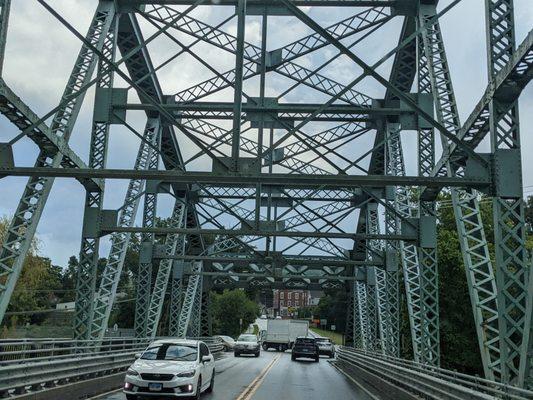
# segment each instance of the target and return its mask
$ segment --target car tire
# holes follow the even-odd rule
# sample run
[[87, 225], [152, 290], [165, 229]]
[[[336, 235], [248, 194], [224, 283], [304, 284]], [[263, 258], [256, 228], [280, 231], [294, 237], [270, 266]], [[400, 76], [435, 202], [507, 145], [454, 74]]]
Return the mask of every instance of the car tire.
[[213, 370], [212, 376], [211, 378], [210, 385], [206, 390], [207, 393], [212, 393], [214, 389], [215, 379], [215, 370]]
[[268, 345], [265, 343], [263, 343], [262, 346], [263, 350], [267, 351], [268, 349]]
[[129, 394], [126, 394], [126, 399], [129, 400], [136, 400], [139, 398], [135, 395]]
[[330, 353], [329, 356], [330, 360], [332, 358], [334, 358], [334, 353]]
[[237, 352], [234, 352], [234, 357], [238, 357], [241, 355]]
[[260, 352], [258, 352], [254, 354], [256, 356], [254, 357], [259, 357], [260, 356]]
[[291, 359], [292, 361], [296, 361], [296, 357], [293, 355], [291, 355]]
[[314, 362], [319, 362], [320, 357], [318, 356], [316, 356], [314, 360]]

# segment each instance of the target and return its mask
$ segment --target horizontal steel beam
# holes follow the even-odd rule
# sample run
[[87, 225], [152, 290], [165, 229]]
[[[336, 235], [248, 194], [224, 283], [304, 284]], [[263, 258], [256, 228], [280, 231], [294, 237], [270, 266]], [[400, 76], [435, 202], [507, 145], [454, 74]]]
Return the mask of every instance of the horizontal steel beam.
[[[287, 113], [311, 113], [323, 107], [323, 104], [301, 103], [284, 103], [268, 105], [259, 105], [248, 103], [242, 103], [242, 112]], [[369, 107], [339, 104], [333, 104], [322, 111], [323, 114], [366, 114], [387, 115], [414, 114], [412, 110], [390, 107]], [[233, 103], [227, 102], [196, 102], [192, 103], [166, 103], [159, 105], [170, 111], [182, 111], [186, 112], [193, 111], [229, 112], [233, 113]], [[114, 109], [143, 110], [157, 111], [156, 107], [149, 104], [131, 103], [113, 105]]]
[[280, 281], [284, 279], [305, 279], [311, 281], [317, 281], [321, 280], [328, 281], [336, 281], [345, 282], [358, 280], [353, 276], [346, 276], [324, 275], [314, 274], [310, 275], [294, 274], [285, 274], [279, 275], [267, 273], [247, 273], [225, 272], [212, 272], [208, 271], [196, 272], [192, 271], [184, 271], [184, 275], [199, 275], [213, 277], [220, 277], [251, 278], [268, 278]]
[[[298, 6], [335, 7], [383, 7], [381, 6], [393, 7], [402, 2], [395, 0], [292, 0], [292, 3]], [[128, 7], [140, 5], [191, 5], [195, 3], [195, 0], [117, 0], [118, 6], [120, 7]], [[273, 1], [271, 0], [248, 0], [246, 5], [263, 6], [272, 5]], [[217, 0], [215, 5], [226, 6], [236, 6], [239, 0]], [[214, 2], [209, 2], [205, 1], [204, 5], [212, 6]]]
[[315, 257], [306, 259], [302, 258], [293, 258], [289, 256], [279, 259], [266, 256], [265, 258], [250, 257], [220, 256], [202, 256], [174, 255], [170, 256], [158, 253], [154, 253], [154, 259], [174, 259], [186, 261], [199, 261], [225, 264], [234, 263], [238, 264], [242, 263], [263, 265], [282, 264], [284, 266], [301, 266], [338, 267], [361, 266], [369, 265], [376, 266], [376, 261], [359, 261], [347, 259], [328, 257]]
[[418, 235], [401, 235], [363, 234], [336, 232], [320, 232], [284, 231], [272, 231], [252, 229], [211, 229], [177, 228], [151, 227], [113, 227], [103, 226], [101, 231], [104, 233], [123, 232], [140, 233], [152, 233], [160, 235], [176, 233], [190, 235], [215, 235], [238, 236], [284, 237], [292, 237], [294, 238], [301, 237], [347, 239], [388, 240], [397, 240], [412, 241], [418, 239]]
[[298, 188], [321, 189], [334, 187], [343, 188], [401, 186], [415, 187], [419, 186], [434, 187], [486, 188], [491, 183], [486, 179], [478, 178], [399, 176], [369, 175], [321, 175], [299, 174], [242, 174], [230, 172], [223, 174], [208, 172], [189, 172], [177, 170], [150, 170], [104, 169], [74, 169], [22, 167], [0, 168], [0, 177], [7, 176], [34, 176], [83, 179], [85, 178], [126, 179], [138, 179], [155, 180], [166, 182], [194, 183], [215, 185], [220, 187], [231, 186], [279, 185], [288, 188]]

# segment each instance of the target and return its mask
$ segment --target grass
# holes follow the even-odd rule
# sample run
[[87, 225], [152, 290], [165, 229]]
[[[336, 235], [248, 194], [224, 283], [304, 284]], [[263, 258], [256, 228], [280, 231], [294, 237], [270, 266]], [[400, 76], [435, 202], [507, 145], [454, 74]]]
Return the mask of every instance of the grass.
[[334, 343], [338, 345], [342, 345], [343, 343], [343, 336], [341, 333], [330, 331], [325, 330], [313, 327], [308, 328], [313, 331], [315, 333], [323, 337], [327, 337], [331, 339]]

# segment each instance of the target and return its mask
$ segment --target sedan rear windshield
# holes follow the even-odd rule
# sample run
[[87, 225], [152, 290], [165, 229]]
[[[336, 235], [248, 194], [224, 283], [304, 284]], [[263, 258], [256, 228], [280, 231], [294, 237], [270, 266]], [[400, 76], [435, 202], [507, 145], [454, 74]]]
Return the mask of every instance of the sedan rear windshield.
[[308, 339], [304, 338], [300, 338], [296, 340], [296, 343], [299, 344], [310, 345], [314, 345], [315, 343], [315, 339], [309, 338]]
[[240, 337], [239, 335], [238, 341], [251, 342], [257, 342], [257, 337], [254, 335], [241, 335]]
[[157, 360], [180, 361], [194, 361], [197, 359], [197, 355], [198, 351], [196, 346], [191, 346], [167, 343], [157, 345], [150, 347], [145, 351], [141, 357], [141, 359], [148, 360]]

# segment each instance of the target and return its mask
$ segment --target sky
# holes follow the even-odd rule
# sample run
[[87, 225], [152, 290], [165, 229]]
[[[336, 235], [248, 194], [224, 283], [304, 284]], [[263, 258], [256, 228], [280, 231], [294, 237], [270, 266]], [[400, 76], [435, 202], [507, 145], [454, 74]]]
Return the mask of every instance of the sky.
[[[39, 115], [43, 115], [57, 105], [81, 43], [41, 6], [34, 1], [13, 1], [11, 12], [3, 78], [15, 93]], [[466, 119], [483, 93], [487, 83], [484, 14], [483, 0], [464, 0], [441, 20], [441, 24], [460, 114], [462, 122]], [[76, 180], [56, 179], [37, 230], [41, 254], [51, 258], [54, 263], [65, 266], [70, 256], [79, 254], [85, 192], [83, 188]], [[164, 92], [170, 94], [176, 93], [210, 77], [212, 73], [189, 55], [185, 55], [158, 72]], [[533, 163], [528, 159], [533, 151], [533, 136], [531, 131], [533, 124], [533, 84], [523, 92], [520, 102], [524, 192], [533, 194]], [[397, 17], [353, 49], [355, 53], [369, 63], [375, 62], [397, 45], [401, 19]], [[140, 141], [122, 127], [113, 126], [110, 137], [108, 168], [132, 168]], [[278, 17], [269, 19], [267, 47], [275, 49], [311, 33], [309, 29], [291, 17]], [[49, 0], [50, 4], [80, 32], [85, 33], [96, 7], [96, 2], [91, 0]], [[88, 92], [70, 141], [71, 146], [87, 163], [94, 90]], [[0, 179], [0, 216], [10, 217], [14, 213], [27, 179], [9, 177]], [[517, 43], [521, 42], [533, 25], [533, 6], [530, 0], [515, 0], [516, 31]], [[346, 57], [341, 57], [322, 71], [325, 75], [343, 83], [349, 82], [362, 71]], [[234, 57], [211, 46], [199, 44], [195, 47], [200, 55], [220, 72], [233, 69]], [[25, 138], [14, 144], [15, 165], [32, 166], [39, 149], [31, 140]], [[168, 38], [159, 37], [149, 47], [153, 62], [158, 65], [180, 48]], [[193, 13], [194, 17], [211, 24], [218, 23], [231, 15], [231, 7], [201, 7]], [[106, 185], [105, 208], [117, 208], [121, 205], [127, 185], [127, 181], [112, 181]], [[323, 27], [346, 18], [352, 10], [306, 9]], [[407, 132], [402, 139], [408, 174], [416, 174], [416, 136]], [[327, 101], [327, 96], [302, 88], [284, 96], [282, 101], [316, 103]], [[301, 65], [311, 68], [337, 53], [330, 45], [315, 55], [304, 56], [296, 61]], [[259, 17], [248, 17], [246, 29], [246, 40], [256, 45], [261, 43], [261, 22]], [[266, 96], [276, 96], [289, 85], [290, 79], [268, 75]], [[372, 97], [382, 97], [385, 89], [371, 79], [364, 79], [357, 88]], [[20, 132], [0, 115], [0, 142], [7, 142]], [[374, 138], [368, 135], [355, 145], [346, 149], [345, 155], [356, 157], [366, 151]], [[129, 112], [127, 121], [141, 132], [144, 121], [142, 112]], [[159, 216], [165, 217], [171, 213], [171, 201], [169, 196], [161, 196]], [[249, 95], [258, 96], [258, 79], [251, 79], [243, 88]], [[186, 156], [194, 154], [196, 149], [188, 140], [180, 136], [180, 143]], [[205, 157], [200, 157], [191, 167], [198, 170], [208, 170], [210, 166]], [[208, 100], [232, 101], [232, 92], [227, 90]], [[232, 35], [236, 33], [236, 24], [234, 19], [221, 28]], [[146, 38], [154, 32], [154, 28], [145, 21], [140, 21]], [[390, 61], [377, 70], [385, 77], [390, 69]], [[190, 43], [191, 39], [181, 33], [174, 36], [184, 43]], [[104, 239], [101, 255], [106, 257], [109, 245]], [[486, 140], [478, 150], [488, 152], [488, 144]], [[326, 128], [328, 124], [316, 124], [313, 129], [318, 130]], [[125, 87], [124, 81], [116, 79], [116, 86]], [[129, 102], [136, 102], [136, 96], [131, 92]], [[439, 10], [451, 1], [441, 1]], [[281, 136], [281, 132], [276, 132], [276, 140]]]

